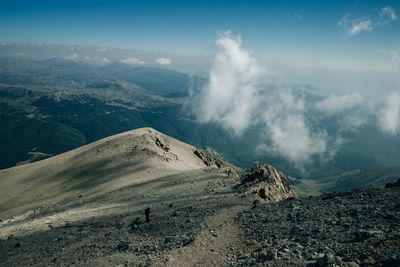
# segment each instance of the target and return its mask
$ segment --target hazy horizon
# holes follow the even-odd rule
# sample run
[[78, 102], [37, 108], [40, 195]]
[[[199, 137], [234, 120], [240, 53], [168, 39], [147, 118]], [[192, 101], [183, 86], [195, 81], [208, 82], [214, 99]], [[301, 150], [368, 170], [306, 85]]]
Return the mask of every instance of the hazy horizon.
[[[62, 44], [71, 51], [61, 53], [62, 57], [70, 59], [102, 64], [118, 60], [134, 65], [153, 64], [193, 74], [206, 76], [210, 69], [217, 49], [215, 43], [219, 32], [231, 31], [233, 35], [241, 36], [244, 46], [268, 72], [269, 79], [281, 84], [302, 84], [313, 85], [325, 92], [339, 93], [356, 92], [369, 97], [375, 97], [382, 91], [389, 93], [399, 89], [400, 79], [400, 41], [398, 34], [400, 27], [399, 13], [400, 5], [399, 1], [267, 1], [228, 1], [210, 2], [178, 1], [56, 1], [15, 1], [4, 3], [0, 12], [0, 51], [6, 49], [5, 45], [14, 43], [18, 44], [29, 43], [39, 46], [46, 44]], [[21, 55], [32, 56], [41, 49], [31, 47], [20, 50]], [[82, 47], [93, 46], [94, 51], [83, 51]]]

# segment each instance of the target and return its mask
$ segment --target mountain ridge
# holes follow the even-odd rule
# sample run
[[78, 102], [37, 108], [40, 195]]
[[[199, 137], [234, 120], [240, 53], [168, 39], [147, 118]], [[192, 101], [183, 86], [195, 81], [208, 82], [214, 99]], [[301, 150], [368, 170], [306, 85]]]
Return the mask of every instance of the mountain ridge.
[[[106, 194], [137, 183], [147, 182], [162, 177], [176, 174], [180, 172], [191, 171], [207, 167], [203, 161], [193, 153], [196, 148], [169, 137], [149, 127], [126, 132], [105, 138], [62, 154], [30, 164], [18, 166], [0, 171], [0, 188], [8, 188], [8, 194], [3, 194], [0, 198], [2, 205], [0, 216], [8, 213], [15, 214], [24, 208], [24, 204], [31, 208], [29, 202], [31, 198], [42, 205], [47, 204], [46, 199], [51, 198], [57, 199], [53, 204], [66, 201], [70, 201], [82, 194], [87, 198], [93, 198], [99, 195]], [[3, 209], [5, 208], [11, 208], [11, 212]], [[22, 193], [25, 198], [19, 198]]]

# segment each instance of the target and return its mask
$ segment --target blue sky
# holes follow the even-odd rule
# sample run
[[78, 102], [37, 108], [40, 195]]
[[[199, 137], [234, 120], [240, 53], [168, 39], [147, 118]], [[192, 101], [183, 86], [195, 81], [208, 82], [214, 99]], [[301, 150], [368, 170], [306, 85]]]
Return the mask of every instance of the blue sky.
[[215, 41], [217, 31], [231, 29], [234, 33], [241, 34], [248, 46], [260, 53], [267, 53], [266, 49], [293, 49], [323, 53], [330, 49], [355, 51], [368, 46], [375, 46], [381, 49], [387, 49], [400, 44], [400, 25], [398, 20], [376, 28], [371, 32], [363, 32], [354, 36], [348, 36], [337, 24], [340, 19], [347, 14], [353, 19], [365, 19], [375, 16], [381, 8], [389, 6], [398, 14], [400, 10], [400, 1], [244, 1], [154, 1], [150, 0], [132, 1], [7, 1], [3, 0], [0, 12], [0, 34], [2, 41], [13, 42], [37, 42], [100, 45], [114, 47], [164, 49], [176, 51], [195, 52], [206, 48]]
[[[398, 80], [392, 77], [399, 76], [397, 71], [400, 67], [400, 1], [371, 0], [293, 1], [189, 1], [156, 1], [152, 0], [110, 1], [34, 1], [2, 0], [0, 12], [0, 42], [15, 43], [35, 42], [91, 45], [135, 49], [158, 50], [181, 54], [200, 54], [212, 51], [219, 31], [232, 30], [233, 35], [241, 35], [243, 42], [243, 46], [267, 62], [300, 68], [319, 67], [329, 70], [342, 71], [382, 71], [391, 76], [391, 89]], [[298, 70], [295, 75], [303, 76]], [[370, 79], [364, 75], [362, 79]]]

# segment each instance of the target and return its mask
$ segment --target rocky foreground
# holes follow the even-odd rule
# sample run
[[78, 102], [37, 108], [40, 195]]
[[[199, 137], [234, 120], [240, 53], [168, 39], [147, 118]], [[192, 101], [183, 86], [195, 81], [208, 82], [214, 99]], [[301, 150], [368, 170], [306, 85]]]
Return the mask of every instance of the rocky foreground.
[[326, 193], [318, 197], [300, 198], [296, 199], [292, 198], [276, 203], [255, 205], [251, 210], [245, 211], [239, 217], [239, 223], [242, 229], [245, 229], [245, 244], [253, 248], [251, 253], [240, 253], [233, 264], [278, 266], [291, 265], [322, 266], [400, 266], [400, 179], [397, 183], [388, 185], [384, 189], [366, 190], [362, 189], [344, 193]]
[[[146, 200], [151, 209], [150, 222], [145, 222], [144, 210], [135, 213], [133, 209], [121, 209], [121, 212], [77, 221], [66, 222], [61, 226], [47, 225], [49, 230], [9, 236], [6, 240], [0, 240], [0, 266], [289, 266], [400, 266], [400, 182], [389, 185], [385, 189], [361, 190], [344, 193], [327, 193], [317, 197], [297, 198], [283, 174], [270, 165], [255, 166], [250, 173], [240, 178], [234, 176], [220, 177], [218, 169], [205, 169], [204, 173], [215, 172], [215, 179], [198, 178], [195, 183], [183, 177], [168, 181], [173, 187], [184, 181], [192, 186], [179, 194], [189, 194], [185, 199], [174, 198], [161, 200], [154, 194], [139, 199], [132, 195], [131, 206]], [[55, 214], [66, 207], [54, 207], [41, 213]], [[36, 213], [29, 218], [33, 222], [44, 214]]]

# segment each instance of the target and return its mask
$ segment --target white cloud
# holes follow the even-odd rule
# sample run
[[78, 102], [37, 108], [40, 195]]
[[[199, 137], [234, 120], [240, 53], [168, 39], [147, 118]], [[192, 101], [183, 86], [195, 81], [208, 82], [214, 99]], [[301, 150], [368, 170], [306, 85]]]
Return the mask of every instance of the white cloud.
[[400, 130], [400, 92], [395, 92], [387, 96], [385, 100], [384, 105], [379, 112], [378, 117], [378, 121], [380, 129], [385, 133], [393, 135], [397, 134]]
[[365, 118], [355, 115], [347, 115], [340, 119], [338, 123], [339, 124], [341, 128], [340, 130], [343, 132], [354, 132], [358, 131], [360, 127], [366, 123], [367, 123], [367, 120]]
[[337, 26], [344, 28], [349, 36], [353, 36], [358, 34], [362, 32], [372, 32], [376, 28], [387, 24], [398, 19], [394, 11], [390, 6], [387, 6], [379, 9], [377, 13], [375, 12], [363, 18], [350, 19], [350, 14], [347, 14], [340, 19], [337, 23]]
[[347, 32], [349, 36], [355, 35], [363, 31], [372, 32], [375, 26], [373, 26], [371, 20], [368, 19], [357, 22], [353, 21], [352, 26]]
[[171, 63], [171, 59], [169, 58], [162, 57], [158, 58], [155, 62], [158, 64], [163, 65], [170, 65]]
[[241, 36], [233, 36], [230, 31], [222, 33], [216, 43], [219, 49], [209, 75], [209, 83], [203, 88], [202, 92], [198, 97], [198, 106], [196, 112], [201, 122], [214, 122], [219, 123], [222, 127], [239, 135], [247, 128], [252, 120], [252, 113], [256, 109], [259, 89], [258, 82], [263, 71], [257, 64], [256, 60], [246, 50], [242, 48]]
[[101, 62], [107, 64], [111, 62], [107, 57], [104, 57], [100, 59]]
[[383, 8], [382, 7], [379, 13], [380, 17], [383, 17], [387, 16], [392, 20], [396, 20], [397, 18], [397, 17], [394, 11], [390, 6], [387, 6]]
[[363, 99], [361, 95], [357, 94], [349, 94], [341, 96], [332, 95], [328, 98], [316, 103], [315, 106], [316, 109], [325, 112], [329, 114], [333, 114], [339, 112], [349, 109], [357, 105], [360, 105], [363, 101]]
[[120, 60], [123, 63], [131, 65], [137, 65], [144, 64], [147, 62], [142, 61], [137, 58], [133, 57], [129, 58], [128, 58]]
[[[305, 102], [305, 98], [299, 97], [290, 90], [284, 90], [265, 86], [265, 71], [258, 63], [255, 57], [243, 48], [241, 37], [232, 35], [229, 31], [220, 35], [216, 42], [218, 50], [210, 72], [208, 82], [199, 92], [195, 93], [191, 100], [191, 107], [200, 122], [217, 124], [239, 137], [253, 126], [259, 131], [258, 141], [259, 145], [258, 149], [283, 157], [300, 169], [317, 158], [323, 161], [331, 159], [342, 145], [348, 141], [344, 138], [350, 132], [357, 131], [364, 125], [378, 119], [377, 125], [384, 133], [395, 134], [400, 132], [400, 93], [394, 93], [386, 98], [384, 107], [378, 109], [374, 102], [368, 102], [360, 94], [333, 95], [317, 103]], [[398, 60], [398, 54], [396, 53], [393, 60]], [[329, 120], [329, 128], [325, 122]]]
[[65, 59], [70, 60], [77, 60], [79, 58], [78, 54], [74, 52], [74, 53], [71, 54], [65, 57]]
[[338, 26], [342, 26], [347, 24], [349, 20], [348, 18], [350, 14], [347, 14], [341, 18], [338, 22], [337, 24]]
[[312, 132], [307, 123], [305, 117], [305, 105], [303, 100], [298, 98], [294, 97], [291, 91], [282, 91], [267, 99], [265, 105], [265, 109], [263, 113], [263, 119], [266, 126], [266, 136], [271, 140], [271, 147], [266, 146], [267, 150], [280, 154], [298, 165], [311, 161], [312, 155], [317, 154], [321, 155], [325, 153], [327, 146], [327, 134], [323, 132]]
[[266, 150], [270, 153], [275, 153], [284, 157], [299, 167], [312, 160], [312, 156], [316, 154], [323, 156], [327, 149], [327, 134], [323, 131], [313, 131], [307, 121], [305, 114], [307, 110], [303, 99], [295, 97], [290, 90], [279, 90], [261, 94], [261, 81], [265, 72], [258, 64], [253, 56], [243, 48], [240, 36], [233, 36], [230, 31], [221, 34], [216, 42], [219, 49], [209, 75], [209, 83], [203, 87], [200, 93], [193, 98], [192, 107], [200, 122], [211, 122], [219, 124], [225, 129], [239, 136], [252, 124], [260, 126], [260, 144], [259, 149]]

